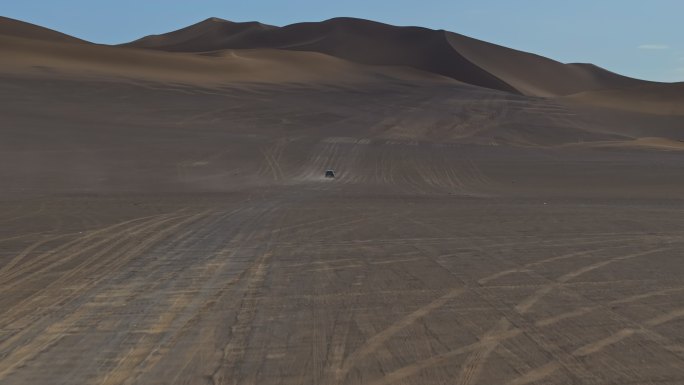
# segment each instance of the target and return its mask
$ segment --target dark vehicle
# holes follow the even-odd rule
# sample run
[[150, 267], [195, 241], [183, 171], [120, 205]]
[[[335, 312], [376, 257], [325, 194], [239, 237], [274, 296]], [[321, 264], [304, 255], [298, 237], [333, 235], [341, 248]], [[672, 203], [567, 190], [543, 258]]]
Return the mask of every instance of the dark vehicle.
[[334, 170], [330, 169], [329, 169], [325, 171], [325, 178], [335, 178], [335, 174]]

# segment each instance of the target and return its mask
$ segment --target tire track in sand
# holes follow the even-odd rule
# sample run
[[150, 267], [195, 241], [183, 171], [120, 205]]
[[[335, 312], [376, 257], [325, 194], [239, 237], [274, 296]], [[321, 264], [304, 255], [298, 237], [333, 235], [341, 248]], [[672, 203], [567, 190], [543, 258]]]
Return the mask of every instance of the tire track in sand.
[[[573, 351], [571, 355], [577, 357], [586, 357], [597, 353], [608, 347], [624, 340], [637, 334], [650, 334], [650, 330], [645, 327], [643, 328], [624, 328], [604, 338], [587, 344]], [[534, 382], [538, 382], [551, 375], [562, 367], [559, 363], [554, 361], [533, 369], [510, 381], [505, 385], [525, 385]], [[644, 322], [644, 326], [653, 327], [684, 317], [684, 308], [680, 308], [658, 316], [654, 317]], [[670, 350], [679, 353], [684, 353], [682, 348], [669, 349]], [[680, 362], [684, 362], [681, 355], [679, 355]]]
[[[584, 307], [564, 313], [554, 316], [539, 320], [534, 324], [537, 326], [549, 326], [564, 320], [581, 316], [604, 307], [603, 305], [597, 305], [595, 306], [590, 306]], [[644, 293], [608, 302], [608, 305], [614, 305], [630, 303], [643, 299], [647, 299], [653, 297], [665, 295], [680, 291], [684, 291], [684, 287], [674, 287], [676, 288], [671, 288]]]
[[[522, 315], [526, 313], [541, 299], [559, 286], [567, 282], [584, 274], [615, 262], [638, 257], [666, 250], [666, 248], [658, 248], [642, 252], [629, 254], [590, 264], [565, 274], [557, 279], [553, 282], [538, 289], [532, 294], [517, 304], [514, 308], [517, 313]], [[461, 372], [461, 378], [465, 378], [468, 381], [458, 382], [462, 385], [469, 385], [477, 382], [481, 371], [495, 347], [485, 346], [472, 355], [477, 355], [476, 359], [472, 360], [469, 357], [466, 362], [471, 366], [475, 366], [476, 369], [463, 368]], [[466, 370], [476, 372], [478, 376], [463, 377]], [[498, 332], [498, 327], [494, 327], [491, 331]], [[566, 361], [563, 354], [560, 352], [562, 361]], [[575, 366], [569, 364], [565, 367]]]
[[[5, 286], [14, 278], [22, 275], [22, 281], [26, 279], [26, 274], [36, 274], [51, 270], [58, 266], [63, 264], [83, 253], [94, 249], [126, 233], [134, 233], [161, 221], [167, 220], [176, 213], [156, 215], [132, 219], [90, 232], [80, 237], [32, 258], [30, 262], [25, 263], [21, 265], [19, 270], [11, 271], [6, 271], [1, 277], [3, 282], [0, 287], [5, 290], [13, 286]], [[118, 229], [140, 221], [144, 221], [143, 223], [121, 230]], [[104, 236], [104, 238], [94, 243], [87, 243], [92, 239], [99, 236]], [[46, 264], [36, 271], [33, 270], [41, 264]], [[18, 260], [14, 262], [12, 267], [20, 261]]]
[[348, 356], [341, 368], [337, 377], [339, 382], [342, 382], [350, 370], [356, 366], [360, 361], [375, 351], [380, 347], [388, 340], [403, 329], [414, 323], [419, 319], [442, 307], [449, 301], [465, 292], [465, 288], [460, 287], [453, 289], [426, 305], [414, 311], [370, 338], [357, 350]]
[[[173, 349], [180, 339], [208, 318], [214, 320], [200, 328], [199, 342], [195, 343], [184, 352], [185, 363], [175, 371], [175, 375], [170, 383], [177, 383], [188, 367], [200, 359], [200, 373], [212, 373], [216, 366], [212, 362], [219, 361], [221, 354], [217, 355], [214, 349], [216, 342], [216, 329], [221, 328], [224, 322], [212, 309], [216, 308], [232, 289], [245, 280], [253, 270], [254, 263], [237, 276], [221, 283], [220, 278], [225, 269], [231, 266], [232, 258], [244, 249], [244, 245], [260, 230], [254, 226], [260, 224], [262, 217], [272, 212], [272, 207], [237, 222], [233, 226], [237, 231], [229, 241], [209, 258], [205, 262], [207, 278], [203, 280], [204, 288], [180, 304], [178, 311], [165, 311], [159, 321], [174, 322], [162, 338], [143, 344], [142, 341], [119, 361], [116, 368], [109, 372], [105, 377], [108, 382], [114, 384], [131, 384], [136, 382], [139, 377], [152, 369], [170, 352], [179, 353]], [[196, 383], [210, 381], [210, 374], [200, 379], [195, 379], [189, 383]], [[161, 330], [166, 326], [160, 322], [152, 326], [153, 330]], [[236, 212], [245, 213], [237, 210], [229, 213], [230, 217]], [[225, 220], [228, 216], [224, 216], [219, 220]], [[183, 316], [181, 312], [188, 313]]]
[[[466, 358], [467, 365], [463, 367], [459, 377], [463, 384], [471, 384], [477, 382], [480, 373], [489, 356], [500, 343], [507, 339], [522, 333], [522, 331], [510, 327], [508, 320], [504, 317], [491, 329], [479, 338], [478, 342], [458, 349], [425, 359], [386, 374], [384, 378], [372, 383], [372, 385], [390, 384], [416, 374], [420, 371], [445, 362], [449, 359], [464, 353], [471, 352], [473, 358]], [[615, 262], [663, 251], [669, 249], [664, 247], [641, 252], [612, 258], [608, 260], [590, 264], [563, 275], [559, 280], [568, 281], [586, 273]], [[520, 314], [524, 314], [541, 298], [561, 283], [557, 280], [540, 288], [515, 306], [515, 310]], [[370, 353], [373, 349], [364, 348], [369, 352], [364, 352], [364, 356]], [[407, 326], [412, 323], [399, 321]], [[397, 322], [393, 325], [400, 326]], [[539, 373], [531, 373], [535, 376]]]
[[235, 372], [247, 347], [249, 337], [251, 333], [253, 322], [256, 316], [258, 305], [260, 301], [263, 289], [263, 285], [270, 266], [271, 252], [266, 252], [259, 257], [249, 273], [246, 290], [239, 308], [236, 315], [236, 322], [231, 328], [231, 337], [229, 342], [223, 349], [221, 359], [219, 365], [210, 376], [212, 384], [217, 385], [227, 383], [224, 381], [228, 378], [231, 384], [238, 384], [238, 379]]
[[[83, 270], [95, 264], [101, 264], [106, 262], [111, 259], [104, 258], [120, 244], [127, 242], [134, 235], [144, 231], [150, 231], [162, 225], [167, 222], [181, 217], [170, 217], [157, 219], [140, 224], [130, 229], [111, 234], [100, 241], [78, 250], [71, 254], [65, 255], [57, 253], [53, 255], [57, 258], [56, 265], [61, 265], [60, 257], [65, 262], [75, 258], [80, 255], [84, 255], [87, 259], [77, 265], [26, 298], [22, 299], [21, 303], [9, 308], [5, 314], [10, 314], [13, 309], [15, 313], [18, 313], [15, 308], [20, 307], [31, 309], [36, 307], [34, 301], [43, 297], [50, 298], [42, 295], [51, 292], [51, 288], [58, 287], [64, 282], [68, 282], [76, 277], [83, 272]], [[44, 272], [49, 272], [56, 264], [52, 264], [42, 268], [37, 271], [30, 271], [22, 276], [22, 279], [4, 287], [0, 287], [4, 290], [9, 290], [24, 283], [29, 284], [32, 282], [26, 280], [27, 277], [36, 276]], [[91, 250], [95, 253], [91, 255], [85, 253]], [[104, 248], [98, 250], [99, 246], [104, 246]], [[4, 321], [2, 325], [8, 325]]]
[[[16, 347], [6, 355], [0, 363], [0, 382], [16, 368], [37, 356], [63, 338], [78, 320], [86, 313], [86, 309], [82, 306], [59, 321], [53, 323], [34, 338], [28, 340], [22, 347]], [[204, 216], [206, 212], [190, 216], [172, 225], [130, 248], [126, 249], [112, 257], [119, 265], [124, 264], [150, 247], [171, 235], [180, 227], [191, 223]], [[7, 351], [10, 345], [15, 342], [24, 340], [24, 336], [33, 330], [25, 327], [21, 332], [6, 340], [0, 344], [0, 351]], [[85, 282], [74, 290], [74, 296], [83, 292], [89, 287], [96, 285], [106, 278], [106, 274], [98, 279]]]
[[[396, 322], [387, 328], [370, 338], [347, 358], [337, 377], [338, 383], [342, 382], [352, 368], [356, 366], [358, 362], [381, 347], [383, 344], [401, 330], [413, 324], [419, 319], [427, 315], [446, 304], [449, 300], [458, 296], [466, 291], [467, 287], [453, 289], [444, 295]], [[478, 365], [479, 360], [470, 360], [467, 366], [470, 373], [463, 376], [464, 380], [468, 380], [474, 378], [473, 373], [479, 373]], [[493, 344], [491, 335], [497, 335], [497, 329], [493, 329], [482, 338], [488, 342], [482, 348], [493, 351], [499, 343]], [[422, 370], [426, 362], [421, 361], [414, 366], [408, 366], [404, 369], [399, 370], [402, 375], [411, 373], [411, 367], [415, 370]], [[554, 257], [546, 260], [533, 263], [534, 264], [550, 262], [563, 258]], [[431, 227], [424, 223], [408, 217], [406, 219], [423, 226]], [[493, 279], [502, 275], [500, 272], [485, 278]], [[450, 357], [461, 354], [444, 353], [444, 357]], [[478, 354], [476, 357], [485, 358], [489, 354]], [[435, 362], [443, 362], [440, 358]], [[564, 258], [569, 258], [569, 256], [560, 256]]]
[[[160, 360], [171, 350], [181, 336], [200, 321], [201, 317], [214, 307], [227, 290], [233, 287], [244, 278], [245, 272], [221, 285], [217, 285], [219, 275], [229, 264], [230, 258], [242, 249], [243, 241], [236, 245], [229, 242], [205, 262], [207, 271], [207, 278], [203, 280], [206, 288], [217, 286], [219, 289], [206, 289], [210, 292], [216, 290], [212, 294], [202, 295], [201, 290], [191, 295], [184, 293], [179, 297], [174, 299], [172, 307], [164, 311], [159, 317], [159, 321], [152, 325], [148, 329], [158, 333], [166, 333], [166, 335], [157, 340], [146, 342], [141, 340], [129, 352], [119, 359], [117, 366], [106, 374], [99, 382], [103, 384], [133, 384], [138, 377], [157, 365]], [[198, 352], [207, 356], [202, 349], [212, 346], [213, 340], [200, 336], [202, 343], [195, 346], [193, 350], [187, 353], [186, 367], [191, 363]], [[238, 209], [225, 215], [210, 223], [210, 225], [223, 221], [242, 210]], [[237, 228], [241, 229], [247, 224], [254, 222], [260, 215], [255, 218], [248, 218], [240, 222]], [[206, 336], [208, 331], [202, 328], [202, 336]], [[192, 312], [183, 318], [181, 312]], [[211, 262], [215, 258], [221, 259], [220, 263]], [[181, 375], [184, 367], [177, 372], [176, 377]], [[241, 235], [240, 231], [235, 235], [234, 240]]]

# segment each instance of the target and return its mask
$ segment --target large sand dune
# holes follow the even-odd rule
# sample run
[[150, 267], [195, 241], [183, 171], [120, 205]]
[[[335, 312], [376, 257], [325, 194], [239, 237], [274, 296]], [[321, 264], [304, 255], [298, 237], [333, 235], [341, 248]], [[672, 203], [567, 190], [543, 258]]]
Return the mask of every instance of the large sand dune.
[[510, 49], [449, 32], [413, 27], [397, 27], [359, 19], [337, 18], [318, 23], [299, 23], [280, 28], [256, 23], [235, 23], [218, 19], [209, 19], [186, 28], [163, 35], [148, 36], [127, 45], [131, 46], [182, 52], [198, 52], [230, 48], [272, 48], [320, 52], [364, 64], [409, 66], [451, 77], [463, 82], [494, 89], [539, 96], [564, 95], [593, 90], [618, 88], [641, 85], [647, 83], [615, 74], [598, 67], [586, 64], [564, 64], [536, 55]]
[[[124, 47], [91, 44], [17, 21], [1, 19], [0, 28], [0, 384], [309, 384], [313, 385], [380, 384], [684, 384], [684, 226], [682, 222], [684, 117], [679, 84], [658, 84], [629, 79], [586, 65], [567, 65], [441, 31], [393, 27], [349, 18], [279, 27], [210, 20], [167, 35], [148, 37]], [[336, 169], [335, 180], [322, 178], [326, 168]]]

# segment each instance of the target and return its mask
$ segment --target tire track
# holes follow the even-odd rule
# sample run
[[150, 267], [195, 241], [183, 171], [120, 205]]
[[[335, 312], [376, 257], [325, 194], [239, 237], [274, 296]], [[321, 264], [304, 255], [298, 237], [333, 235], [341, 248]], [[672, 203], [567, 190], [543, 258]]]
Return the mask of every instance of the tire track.
[[418, 320], [433, 312], [433, 311], [442, 307], [452, 299], [464, 293], [467, 289], [459, 287], [450, 290], [440, 297], [425, 305], [399, 320], [370, 338], [358, 349], [348, 356], [341, 368], [339, 377], [342, 381], [349, 371], [353, 368], [363, 359], [378, 349], [388, 340], [405, 328], [413, 324]]
[[[263, 294], [266, 278], [271, 268], [271, 261], [274, 252], [272, 246], [280, 235], [281, 222], [279, 228], [270, 232], [270, 237], [265, 241], [264, 248], [268, 250], [255, 259], [251, 267], [244, 272], [240, 280], [245, 282], [245, 288], [238, 306], [235, 317], [235, 322], [231, 327], [229, 342], [218, 353], [218, 357], [211, 361], [217, 361], [216, 365], [211, 371], [207, 378], [212, 384], [224, 384], [226, 379], [233, 384], [237, 384], [239, 380], [236, 374], [237, 368], [242, 361], [249, 343], [249, 339], [252, 333], [252, 329]], [[258, 218], [254, 218], [253, 223], [258, 225]]]
[[[0, 381], [16, 368], [40, 354], [63, 338], [66, 332], [71, 329], [72, 325], [82, 317], [86, 311], [85, 307], [81, 306], [65, 318], [52, 324], [44, 331], [20, 347], [15, 347], [0, 363]], [[190, 216], [170, 226], [142, 242], [120, 253], [113, 256], [117, 265], [125, 264], [132, 258], [158, 242], [173, 234], [177, 228], [193, 222], [207, 212]], [[28, 334], [30, 329], [24, 328], [21, 332], [4, 341], [0, 345], [0, 351], [5, 351], [14, 342], [23, 339], [24, 335]], [[102, 275], [100, 278], [84, 283], [74, 289], [75, 295], [82, 293], [88, 288], [96, 285], [107, 277]]]
[[275, 181], [280, 181], [285, 179], [285, 176], [281, 166], [280, 165], [280, 161], [286, 144], [287, 143], [281, 140], [272, 146], [265, 149], [261, 149], [264, 159], [266, 163], [264, 171], [259, 173], [266, 174], [268, 170]]
[[565, 274], [562, 276], [556, 279], [554, 283], [546, 285], [539, 289], [532, 295], [516, 305], [515, 307], [516, 311], [522, 314], [526, 313], [534, 304], [551, 291], [562, 284], [567, 282], [584, 274], [600, 268], [612, 263], [656, 253], [668, 250], [668, 248], [659, 248], [641, 252], [635, 253], [613, 258], [603, 261], [595, 263], [589, 265]]
[[[545, 264], [562, 260], [590, 255], [594, 253], [600, 252], [612, 249], [629, 247], [631, 246], [619, 246], [607, 247], [601, 248], [569, 253], [535, 262], [528, 263], [518, 268], [509, 269], [478, 280], [478, 284], [486, 284], [493, 280], [512, 274], [524, 272], [530, 272], [532, 268]], [[620, 239], [613, 242], [621, 241]]]
[[[366, 272], [369, 264], [365, 262], [362, 269], [355, 277], [351, 290], [345, 292], [353, 298], [352, 302], [346, 306], [344, 310], [341, 310], [342, 314], [341, 320], [334, 323], [332, 336], [330, 339], [328, 357], [324, 371], [325, 377], [321, 384], [334, 384], [340, 382], [340, 377], [344, 375], [345, 354], [347, 350], [347, 341], [351, 326], [354, 319], [357, 315], [354, 308], [358, 305], [366, 276]], [[332, 281], [333, 275], [327, 274], [326, 280]], [[313, 302], [321, 298], [312, 298]], [[368, 260], [365, 258], [359, 258], [363, 261]], [[365, 249], [370, 252], [370, 247]], [[325, 266], [330, 266], [326, 262]]]
[[[145, 369], [151, 367], [162, 358], [162, 354], [153, 354], [158, 351], [167, 350], [195, 319], [196, 321], [200, 313], [195, 313], [183, 326], [160, 341], [151, 341], [149, 345], [137, 344], [138, 354], [128, 355], [121, 359], [117, 369], [107, 374], [109, 378], [125, 378], [127, 384], [134, 378], [143, 373]], [[200, 292], [198, 291], [184, 301], [184, 306], [172, 311], [165, 311], [160, 317], [160, 322], [152, 326], [151, 330], [165, 331], [172, 322], [181, 316], [173, 317], [187, 308], [194, 302], [200, 302]], [[216, 277], [228, 263], [226, 259], [220, 264], [212, 263], [212, 256], [205, 261], [206, 270], [209, 276], [205, 280], [205, 287], [214, 281], [211, 277]], [[225, 220], [243, 210], [237, 209], [218, 218], [203, 227], [210, 227]], [[147, 292], [153, 290], [157, 285], [150, 287], [141, 287], [128, 289], [133, 292]], [[230, 246], [224, 246], [220, 251], [211, 254], [215, 258], [225, 255]], [[193, 241], [194, 235], [205, 229], [195, 229], [191, 234], [187, 235], [188, 243]], [[168, 281], [179, 275], [182, 272], [177, 272], [159, 280]], [[199, 305], [200, 310], [206, 307], [211, 300], [207, 300]], [[240, 278], [231, 280], [224, 288], [234, 285]], [[147, 269], [154, 269], [156, 265], [150, 265]], [[218, 227], [209, 235], [219, 231]], [[194, 243], [201, 242], [201, 239], [196, 239]], [[183, 291], [180, 296], [188, 295]], [[241, 225], [250, 220], [246, 219]], [[167, 323], [160, 323], [165, 319]], [[128, 368], [124, 371], [121, 367]]]
[[457, 385], [469, 385], [477, 381], [483, 368], [483, 364], [491, 353], [497, 348], [501, 341], [497, 336], [511, 329], [511, 323], [503, 317], [494, 328], [489, 331], [480, 339], [483, 343], [466, 359], [462, 366], [462, 370], [456, 382]]
[[[667, 248], [658, 248], [643, 252], [630, 254], [618, 257], [611, 258], [607, 260], [591, 264], [565, 274], [557, 279], [553, 282], [538, 289], [532, 294], [513, 307], [517, 313], [522, 315], [526, 313], [541, 299], [562, 284], [589, 272], [605, 266], [612, 263], [651, 254], [667, 250]], [[469, 358], [467, 362], [476, 368], [470, 370], [479, 374], [495, 347], [483, 346], [475, 352], [476, 358], [472, 360]], [[468, 382], [462, 382], [462, 384], [471, 384], [477, 381], [480, 376], [470, 376]], [[567, 368], [580, 365], [570, 359], [570, 363], [563, 365]], [[568, 357], [561, 352], [560, 361], [566, 361]], [[499, 329], [496, 327], [491, 330], [498, 333]], [[463, 374], [467, 368], [463, 368], [461, 373]], [[558, 352], [553, 355], [557, 356]], [[501, 319], [506, 321], [506, 318]], [[485, 337], [490, 333], [488, 332]]]
[[[4, 282], [0, 286], [5, 291], [13, 286], [4, 286], [21, 275], [26, 279], [26, 274], [36, 274], [51, 270], [58, 266], [63, 264], [83, 253], [94, 249], [125, 233], [134, 233], [160, 221], [167, 220], [172, 214], [163, 214], [133, 219], [122, 222], [100, 229], [91, 232], [81, 237], [66, 243], [54, 249], [43, 253], [35, 257], [29, 262], [22, 264], [19, 270], [6, 272], [0, 276]], [[140, 221], [145, 221], [138, 225], [112, 233], [113, 231]], [[91, 244], [87, 243], [92, 239], [104, 234], [106, 238]], [[35, 270], [39, 264], [47, 264]]]
[[24, 238], [37, 235], [41, 235], [44, 233], [38, 232], [36, 233], [32, 233], [24, 234], [13, 236], [8, 237], [4, 238], [0, 238], [0, 243], [13, 240], [18, 239]]
[[[613, 345], [637, 334], [648, 334], [651, 332], [647, 329], [624, 328], [600, 340], [594, 341], [574, 350], [571, 354], [576, 357], [583, 357], [592, 355], [597, 353], [609, 346]], [[534, 382], [538, 382], [551, 375], [562, 367], [558, 362], [551, 362], [533, 369], [508, 383], [505, 385], [525, 385]], [[684, 307], [650, 319], [644, 322], [644, 324], [651, 327], [656, 326], [684, 317]], [[679, 354], [684, 353], [684, 349], [677, 347], [673, 349], [667, 349]], [[681, 355], [678, 355], [680, 362], [684, 362]]]
[[[40, 297], [45, 293], [74, 277], [91, 264], [93, 263], [102, 262], [99, 258], [105, 255], [119, 245], [125, 242], [133, 235], [140, 231], [151, 230], [163, 224], [177, 218], [171, 217], [157, 219], [135, 226], [131, 229], [120, 231], [110, 235], [101, 240], [83, 248], [77, 249], [71, 254], [53, 254], [56, 261], [35, 271], [30, 270], [30, 266], [26, 267], [22, 270], [15, 273], [15, 276], [19, 276], [26, 270], [22, 280], [18, 280], [13, 283], [6, 286], [0, 286], [4, 290], [10, 290], [17, 286], [24, 284], [29, 284], [27, 277], [36, 276], [42, 273], [50, 271], [56, 267], [65, 264], [69, 261], [90, 251], [96, 252], [87, 259], [60, 276], [49, 284], [27, 298], [22, 299], [22, 304], [26, 306], [31, 303], [33, 299]], [[63, 252], [67, 253], [71, 250], [68, 249]], [[98, 250], [102, 245], [104, 248]]]
[[[535, 326], [549, 326], [564, 320], [578, 317], [599, 309], [605, 308], [601, 305], [592, 306], [584, 307], [537, 321]], [[608, 302], [608, 305], [615, 305], [635, 302], [639, 300], [668, 294], [680, 291], [684, 291], [684, 287], [675, 287], [677, 288], [672, 288], [654, 291], [612, 301]]]
[[58, 235], [44, 238], [28, 246], [12, 259], [5, 265], [0, 268], [0, 278], [3, 278], [7, 272], [11, 270], [16, 265], [24, 258], [36, 249], [52, 241], [53, 241], [64, 237], [68, 235], [61, 234], [63, 235]]
[[339, 174], [342, 165], [339, 160], [341, 156], [342, 147], [337, 141], [326, 141], [325, 139], [314, 146], [313, 151], [308, 160], [299, 174], [301, 179], [310, 179], [314, 178], [319, 179], [322, 171], [330, 168], [338, 170]]
[[249, 337], [252, 331], [252, 325], [256, 316], [257, 308], [262, 294], [264, 282], [270, 266], [271, 252], [267, 252], [258, 258], [255, 265], [249, 273], [247, 278], [248, 282], [242, 301], [236, 315], [236, 322], [231, 328], [231, 338], [229, 343], [224, 347], [219, 367], [211, 374], [211, 380], [214, 385], [223, 384], [227, 378], [232, 384], [239, 384], [235, 371], [241, 361], [247, 347]]
[[[145, 370], [154, 366], [163, 356], [168, 347], [173, 345], [179, 334], [196, 318], [197, 314], [191, 318], [176, 332], [171, 334], [166, 338], [159, 340], [154, 338], [167, 333], [174, 323], [191, 304], [193, 300], [197, 301], [198, 292], [190, 292], [184, 291], [171, 299], [172, 304], [159, 315], [157, 322], [147, 327], [148, 332], [125, 354], [119, 358], [116, 367], [108, 372], [97, 382], [103, 385], [110, 384], [132, 384]], [[206, 224], [200, 228], [192, 229], [176, 238], [184, 241], [173, 249], [187, 249], [186, 244], [199, 242], [196, 235], [201, 232], [241, 210], [238, 209]], [[181, 274], [181, 272], [175, 272], [157, 280], [153, 285], [149, 286], [128, 287], [126, 291], [133, 293], [151, 292], [157, 287]], [[154, 271], [156, 267], [163, 262], [157, 260], [144, 269]], [[235, 281], [230, 281], [228, 287], [233, 285]], [[200, 309], [206, 306], [206, 302]]]
[[[181, 337], [200, 322], [203, 316], [208, 316], [210, 310], [214, 308], [230, 289], [234, 287], [245, 278], [250, 269], [246, 269], [243, 273], [221, 285], [217, 285], [221, 274], [249, 239], [239, 239], [244, 232], [244, 228], [258, 223], [258, 219], [272, 211], [268, 209], [252, 217], [248, 217], [240, 222], [233, 240], [226, 243], [223, 248], [210, 257], [205, 264], [208, 277], [203, 280], [207, 294], [201, 295], [202, 289], [188, 299], [186, 306], [177, 311], [165, 311], [163, 318], [177, 320], [182, 316], [172, 317], [176, 313], [180, 313], [193, 305], [194, 310], [183, 319], [178, 321], [179, 325], [161, 340], [153, 341], [146, 345], [138, 344], [135, 351], [121, 359], [115, 370], [109, 372], [105, 378], [108, 383], [132, 384], [141, 375], [155, 367], [172, 349]], [[216, 326], [212, 328], [202, 327], [200, 335], [201, 344], [194, 344], [192, 350], [186, 353], [188, 357], [185, 364], [176, 374], [175, 378], [179, 377], [197, 354], [206, 357], [211, 357], [214, 351], [206, 351], [216, 342], [212, 337]], [[217, 263], [211, 261], [218, 258], [222, 261]], [[221, 325], [220, 321], [216, 320], [214, 325]], [[232, 215], [242, 209], [238, 209], [228, 215]], [[246, 238], [253, 237], [253, 233]], [[153, 327], [159, 329], [158, 324]], [[225, 215], [222, 220], [228, 219]], [[217, 286], [219, 289], [210, 289]]]
[[[499, 336], [518, 330], [511, 329], [509, 321], [504, 317], [491, 329], [481, 337], [479, 343], [471, 345], [467, 351], [472, 353], [466, 360], [466, 366], [462, 368], [459, 378], [467, 381], [462, 383], [476, 383], [480, 373], [489, 356], [504, 339]], [[557, 281], [543, 286], [515, 306], [516, 313], [524, 314], [539, 300], [559, 284], [578, 277], [586, 273], [602, 267], [614, 262], [625, 260], [663, 251], [669, 249], [664, 247], [641, 252], [612, 258], [608, 260], [595, 263], [585, 266], [563, 275]], [[449, 358], [463, 353], [461, 348], [453, 351], [424, 360], [386, 374], [385, 377], [390, 379], [379, 381], [373, 385], [395, 382], [412, 375], [429, 367], [440, 364]], [[407, 326], [413, 322], [403, 321]], [[373, 350], [366, 348], [369, 352], [362, 355], [369, 354]], [[392, 331], [384, 333], [392, 335]], [[500, 325], [509, 325], [504, 328]], [[466, 287], [461, 291], [467, 291]], [[378, 339], [384, 342], [384, 338]]]
[[[51, 287], [57, 287], [61, 284], [76, 278], [76, 273], [90, 266], [94, 270], [93, 274], [100, 270], [100, 266], [106, 266], [107, 263], [114, 261], [119, 263], [126, 262], [125, 256], [132, 251], [135, 251], [163, 237], [177, 227], [195, 219], [199, 214], [186, 219], [171, 226], [140, 243], [129, 243], [108, 259], [106, 258], [99, 259], [120, 244], [130, 239], [128, 237], [120, 238], [113, 243], [100, 250], [90, 258], [90, 263], [87, 261], [77, 267], [71, 270], [29, 297], [22, 300], [20, 304], [7, 310], [14, 310], [14, 313], [21, 313], [17, 310], [23, 309], [31, 309], [36, 307], [41, 308], [33, 303], [42, 298], [48, 299], [51, 297], [42, 294], [51, 292]], [[165, 220], [160, 223], [144, 224], [139, 226], [146, 226], [145, 230], [151, 231], [163, 224], [168, 220]], [[61, 298], [64, 307], [64, 302], [69, 299], [78, 295], [81, 291], [71, 288], [72, 294], [65, 298]], [[9, 325], [19, 322], [18, 318], [10, 321]], [[91, 282], [90, 286], [94, 286], [96, 282]], [[92, 274], [85, 274], [88, 278]], [[10, 311], [6, 313], [11, 315]]]
[[0, 219], [0, 223], [9, 223], [14, 222], [20, 219], [23, 219], [37, 216], [46, 210], [45, 209], [46, 204], [45, 202], [41, 202], [39, 206], [34, 210], [20, 215], [8, 218], [2, 218]]
[[[390, 238], [383, 239], [361, 240], [346, 241], [326, 242], [326, 244], [333, 246], [351, 246], [371, 243], [378, 245], [407, 244], [415, 245], [416, 244], [442, 244], [450, 242], [459, 243], [465, 240], [472, 239], [472, 237], [422, 237], [418, 238], [404, 237], [392, 239]], [[486, 248], [534, 245], [544, 247], [574, 246], [587, 238], [577, 238], [575, 239], [566, 239], [567, 243], [552, 243], [553, 241], [532, 240], [521, 242], [511, 242], [482, 245], [477, 247]], [[625, 239], [609, 239], [607, 240], [599, 240], [584, 242], [580, 245], [587, 245], [604, 243], [619, 242], [625, 243]], [[460, 253], [442, 254], [440, 257], [445, 257], [459, 255]], [[295, 244], [293, 243], [281, 242], [280, 245]], [[615, 246], [615, 248], [628, 247], [626, 246]], [[489, 241], [486, 237], [483, 241]], [[318, 241], [312, 241], [313, 245]]]
[[440, 354], [415, 362], [393, 371], [385, 374], [382, 378], [367, 383], [367, 385], [387, 385], [399, 382], [424, 370], [447, 363], [452, 359], [461, 355], [476, 351], [484, 346], [489, 346], [495, 342], [500, 343], [509, 339], [515, 338], [523, 333], [521, 329], [509, 329], [499, 334], [491, 334], [488, 341], [480, 341]]

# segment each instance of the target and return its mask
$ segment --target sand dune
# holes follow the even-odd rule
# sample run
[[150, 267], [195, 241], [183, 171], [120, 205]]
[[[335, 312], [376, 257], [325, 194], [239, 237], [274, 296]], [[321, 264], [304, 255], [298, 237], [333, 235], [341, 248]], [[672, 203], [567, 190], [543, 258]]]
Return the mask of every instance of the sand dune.
[[516, 92], [514, 89], [490, 74], [473, 65], [455, 51], [450, 49], [443, 32], [414, 27], [400, 28], [362, 20], [341, 18], [318, 23], [300, 23], [281, 28], [266, 26], [255, 23], [234, 23], [222, 20], [210, 19], [172, 33], [147, 37], [131, 43], [127, 46], [186, 52], [198, 52], [221, 49], [270, 48], [319, 52], [363, 64], [394, 66], [406, 66], [450, 77], [471, 84], [496, 89]]
[[320, 52], [364, 64], [409, 66], [450, 77], [469, 84], [500, 90], [538, 96], [565, 95], [585, 91], [641, 85], [647, 82], [621, 76], [592, 65], [584, 64], [564, 64], [536, 55], [510, 49], [449, 32], [415, 27], [398, 27], [366, 20], [347, 18], [337, 18], [317, 23], [302, 23], [290, 25], [281, 28], [253, 23], [234, 23], [218, 19], [209, 19], [181, 30], [162, 35], [149, 36], [128, 44], [132, 46], [172, 51], [193, 52], [230, 48], [272, 48]]
[[452, 47], [475, 64], [506, 82], [524, 94], [538, 96], [556, 96], [594, 90], [618, 88], [649, 84], [648, 82], [622, 76], [590, 64], [565, 64], [540, 56], [507, 48], [453, 33], [447, 33], [447, 38]]
[[[237, 49], [271, 49], [316, 52], [361, 64], [389, 67], [408, 67], [446, 77], [472, 85], [525, 95], [550, 97], [624, 88], [646, 87], [651, 95], [658, 93], [660, 88], [668, 89], [666, 85], [625, 77], [590, 64], [565, 64], [536, 55], [511, 49], [450, 32], [416, 27], [399, 27], [355, 18], [337, 18], [319, 22], [293, 24], [281, 28], [254, 22], [237, 23], [217, 18], [211, 18], [170, 33], [148, 36], [121, 46], [153, 50], [190, 53], [203, 53]], [[54, 42], [85, 42], [57, 32], [3, 17], [0, 21], [0, 35]], [[608, 92], [575, 99], [602, 104], [600, 94], [612, 100], [616, 97]], [[130, 60], [131, 51], [120, 51], [107, 55], [106, 50], [97, 52], [110, 57], [119, 55], [129, 62], [143, 62], [148, 59]], [[284, 68], [288, 66], [289, 57], [283, 55], [278, 58]], [[337, 75], [349, 74], [352, 68], [348, 67]], [[266, 79], [273, 78], [262, 71], [259, 75]], [[291, 60], [305, 63], [296, 54]], [[659, 97], [652, 97], [649, 102], [654, 104]], [[311, 64], [306, 71], [319, 66]], [[650, 110], [662, 108], [654, 106]], [[666, 98], [669, 91], [664, 90]]]
[[315, 52], [298, 52], [269, 49], [241, 50], [226, 50], [205, 52], [200, 55], [164, 52], [88, 44], [74, 44], [70, 41], [49, 41], [0, 35], [0, 71], [21, 74], [61, 75], [82, 78], [126, 78], [150, 81], [168, 81], [182, 83], [202, 84], [206, 86], [249, 82], [262, 83], [362, 83], [385, 81], [415, 81], [456, 83], [450, 79], [409, 68], [387, 67], [368, 67]]
[[169, 33], [147, 36], [126, 45], [144, 48], [162, 49], [168, 51], [198, 52], [219, 50], [229, 48], [256, 48], [254, 47], [232, 47], [230, 46], [240, 44], [240, 39], [249, 38], [251, 34], [264, 30], [278, 29], [277, 27], [266, 25], [256, 22], [249, 22], [239, 23], [217, 18], [210, 18], [196, 24]]
[[0, 16], [0, 35], [31, 39], [35, 39], [54, 42], [87, 43], [86, 41], [49, 29], [32, 24], [5, 17]]

